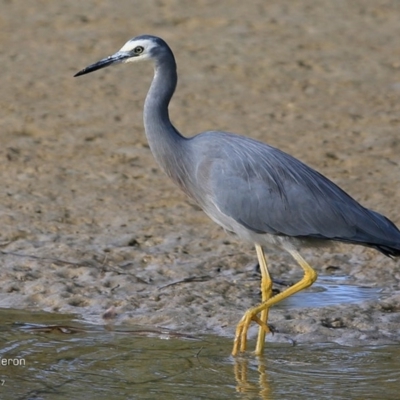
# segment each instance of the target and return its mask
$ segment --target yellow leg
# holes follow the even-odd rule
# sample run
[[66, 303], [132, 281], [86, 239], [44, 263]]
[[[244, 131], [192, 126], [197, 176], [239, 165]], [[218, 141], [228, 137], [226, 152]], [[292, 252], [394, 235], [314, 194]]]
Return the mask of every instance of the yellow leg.
[[270, 329], [265, 324], [261, 324], [258, 322], [263, 322], [256, 316], [264, 310], [268, 311], [271, 306], [300, 291], [312, 285], [318, 277], [316, 273], [301, 256], [296, 250], [289, 248], [286, 249], [304, 270], [304, 276], [300, 281], [287, 289], [264, 302], [248, 310], [244, 315], [236, 328], [236, 332], [232, 354], [234, 357], [239, 351], [243, 353], [246, 349], [248, 330], [252, 320], [267, 328], [267, 333]]
[[[257, 244], [256, 249], [258, 259], [261, 273], [261, 285], [262, 303], [264, 303], [271, 298], [272, 292], [272, 281], [267, 267], [267, 263], [265, 254], [263, 248]], [[255, 355], [260, 355], [263, 353], [265, 341], [265, 337], [267, 333], [264, 326], [260, 325], [258, 335], [256, 347], [255, 351]], [[260, 319], [266, 326], [268, 319], [268, 308], [262, 311], [260, 315]]]

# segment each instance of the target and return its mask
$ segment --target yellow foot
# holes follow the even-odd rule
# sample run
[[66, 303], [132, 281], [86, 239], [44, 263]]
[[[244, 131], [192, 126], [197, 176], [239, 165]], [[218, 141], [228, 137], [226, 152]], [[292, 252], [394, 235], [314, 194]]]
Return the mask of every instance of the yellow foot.
[[[317, 278], [317, 274], [307, 263], [296, 250], [289, 247], [286, 249], [298, 263], [302, 268], [304, 272], [303, 278], [298, 282], [277, 295], [271, 297], [272, 282], [266, 268], [266, 263], [264, 263], [265, 271], [263, 278], [262, 291], [262, 302], [257, 306], [250, 309], [246, 312], [237, 326], [232, 354], [234, 357], [240, 352], [245, 352], [247, 344], [247, 335], [251, 322], [254, 321], [267, 333], [272, 332], [266, 323], [270, 307], [290, 296], [310, 286]], [[264, 335], [259, 334], [259, 338], [257, 342], [256, 355], [261, 355], [264, 348]], [[260, 255], [259, 259], [260, 265], [263, 265], [264, 259], [261, 247], [257, 244], [256, 249]], [[257, 317], [260, 313], [261, 318]]]
[[237, 326], [236, 331], [232, 353], [233, 356], [235, 356], [240, 352], [245, 352], [247, 345], [247, 336], [250, 325], [252, 321], [256, 322], [259, 326], [263, 328], [266, 333], [270, 333], [272, 331], [267, 324], [260, 319], [257, 315], [259, 311], [258, 307], [251, 309], [246, 312]]

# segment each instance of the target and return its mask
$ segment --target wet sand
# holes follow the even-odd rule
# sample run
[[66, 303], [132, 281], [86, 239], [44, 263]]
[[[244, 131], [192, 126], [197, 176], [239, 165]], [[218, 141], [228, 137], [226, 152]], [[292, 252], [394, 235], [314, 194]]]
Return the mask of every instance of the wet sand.
[[[71, 1], [63, 3], [34, 0], [28, 4], [8, 1], [1, 6], [2, 71], [0, 172], [2, 180], [0, 210], [1, 281], [0, 307], [79, 313], [88, 321], [104, 324], [103, 313], [111, 307], [116, 313], [114, 324], [161, 326], [193, 334], [208, 333], [231, 336], [244, 311], [259, 301], [259, 277], [255, 267], [255, 251], [215, 225], [168, 180], [155, 163], [146, 142], [142, 122], [142, 106], [152, 75], [151, 65], [119, 66], [78, 78], [71, 78], [78, 70], [118, 50], [130, 37], [145, 33], [159, 35], [169, 42], [177, 58], [180, 80], [171, 107], [171, 118], [180, 131], [188, 136], [207, 129], [228, 130], [262, 140], [297, 157], [333, 180], [364, 205], [382, 213], [400, 225], [400, 53], [398, 44], [400, 5], [389, 1], [318, 2], [308, 1], [253, 2], [169, 1], [151, 2]], [[277, 333], [267, 339], [274, 341], [361, 343], [391, 343], [400, 341], [400, 264], [370, 249], [340, 245], [330, 248], [305, 250], [302, 254], [321, 276], [346, 277], [345, 283], [382, 289], [379, 297], [354, 304], [272, 310], [270, 316]], [[302, 277], [300, 270], [286, 253], [269, 252], [273, 277], [291, 283]]]

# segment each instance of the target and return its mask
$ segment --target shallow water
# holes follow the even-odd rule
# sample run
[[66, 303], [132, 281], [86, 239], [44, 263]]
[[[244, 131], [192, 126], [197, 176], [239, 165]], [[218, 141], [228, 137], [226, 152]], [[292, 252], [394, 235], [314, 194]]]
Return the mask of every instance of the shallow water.
[[0, 355], [1, 361], [7, 360], [8, 365], [0, 367], [0, 399], [7, 399], [140, 399], [258, 399], [398, 399], [400, 387], [400, 346], [368, 347], [344, 347], [334, 344], [302, 345], [296, 346], [269, 343], [264, 357], [257, 359], [250, 354], [245, 357], [235, 359], [230, 356], [232, 341], [225, 338], [210, 336], [193, 338], [181, 336], [174, 332], [158, 332], [154, 329], [111, 330], [78, 322], [72, 315], [60, 315], [44, 313], [31, 313], [9, 310], [0, 310]]
[[277, 308], [287, 308], [321, 307], [333, 305], [357, 303], [367, 300], [373, 300], [378, 298], [381, 292], [381, 288], [371, 287], [363, 287], [354, 285], [346, 284], [348, 277], [326, 276], [318, 277], [318, 281], [312, 286], [311, 290], [302, 291], [286, 299], [275, 306]]

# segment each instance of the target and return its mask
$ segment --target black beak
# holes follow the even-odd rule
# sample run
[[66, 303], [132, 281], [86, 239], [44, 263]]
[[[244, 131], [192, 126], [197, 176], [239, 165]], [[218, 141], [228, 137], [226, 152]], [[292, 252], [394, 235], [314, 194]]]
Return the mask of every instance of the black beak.
[[128, 54], [130, 53], [122, 52], [118, 52], [113, 55], [103, 59], [83, 69], [74, 75], [74, 77], [80, 76], [100, 69], [104, 68], [113, 64], [121, 63], [124, 60], [131, 57], [132, 56]]

